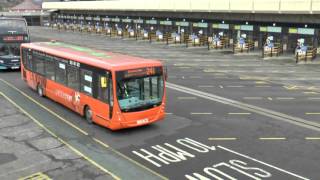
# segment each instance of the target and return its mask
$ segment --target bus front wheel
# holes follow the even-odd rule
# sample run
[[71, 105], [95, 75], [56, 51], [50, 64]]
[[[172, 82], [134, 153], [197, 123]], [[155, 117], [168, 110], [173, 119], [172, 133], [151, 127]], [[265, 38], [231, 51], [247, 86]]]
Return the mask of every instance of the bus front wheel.
[[86, 106], [85, 109], [85, 118], [89, 124], [92, 124], [93, 120], [92, 122], [92, 111], [89, 106]]

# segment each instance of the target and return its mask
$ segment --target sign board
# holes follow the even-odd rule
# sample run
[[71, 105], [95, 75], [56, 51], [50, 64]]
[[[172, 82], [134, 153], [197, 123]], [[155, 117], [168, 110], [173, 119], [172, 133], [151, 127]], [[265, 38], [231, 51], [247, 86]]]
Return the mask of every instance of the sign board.
[[260, 27], [260, 32], [268, 32], [277, 33], [281, 33], [282, 32], [282, 28], [280, 27], [269, 26], [267, 27]]
[[109, 18], [102, 18], [102, 20], [108, 22], [112, 20]]
[[120, 22], [120, 19], [118, 18], [112, 18], [111, 21], [114, 22]]
[[253, 26], [251, 25], [241, 25], [240, 28], [240, 30], [249, 31], [253, 31]]
[[172, 25], [172, 21], [160, 21], [160, 24], [163, 25], [171, 26]]
[[100, 17], [95, 17], [94, 20], [96, 21], [100, 21]]
[[129, 23], [133, 22], [132, 21], [132, 19], [122, 19], [122, 22]]
[[200, 23], [193, 23], [193, 27], [207, 28], [208, 27], [208, 23], [204, 23], [198, 22]]
[[189, 26], [189, 22], [182, 21], [180, 22], [175, 22], [176, 26], [182, 26], [186, 27]]
[[157, 20], [146, 20], [146, 24], [157, 24]]
[[133, 22], [137, 24], [143, 24], [143, 20], [141, 19], [134, 19]]
[[229, 24], [212, 24], [212, 28], [217, 29], [229, 29], [230, 28]]
[[310, 35], [314, 35], [315, 33], [315, 29], [311, 28], [289, 28], [289, 34], [297, 34]]

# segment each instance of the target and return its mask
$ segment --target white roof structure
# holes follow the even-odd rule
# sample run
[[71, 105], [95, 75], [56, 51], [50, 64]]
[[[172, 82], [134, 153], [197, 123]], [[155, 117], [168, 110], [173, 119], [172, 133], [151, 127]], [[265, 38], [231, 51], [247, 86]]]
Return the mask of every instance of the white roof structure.
[[42, 4], [43, 9], [75, 10], [100, 10], [121, 11], [125, 10], [130, 11], [158, 11], [181, 12], [210, 12], [251, 13], [263, 13], [296, 14], [320, 14], [320, 0], [113, 0], [111, 1], [80, 1], [58, 2], [46, 2]]

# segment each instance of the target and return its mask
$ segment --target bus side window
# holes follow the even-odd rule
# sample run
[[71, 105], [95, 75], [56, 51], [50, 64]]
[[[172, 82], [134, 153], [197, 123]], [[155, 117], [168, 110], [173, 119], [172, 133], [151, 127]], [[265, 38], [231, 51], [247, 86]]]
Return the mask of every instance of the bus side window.
[[45, 58], [44, 60], [45, 57], [42, 55], [38, 53], [34, 53], [33, 57], [33, 61], [34, 71], [40, 74], [40, 75], [44, 75], [45, 73], [45, 60], [44, 62]]
[[47, 78], [54, 81], [55, 79], [55, 60], [52, 58], [54, 57], [48, 56], [46, 58], [45, 64], [46, 62], [46, 78]]
[[60, 83], [64, 85], [66, 85], [66, 79], [67, 81], [66, 72], [66, 64], [60, 61], [56, 61], [55, 65], [56, 77], [55, 75], [56, 82]]
[[32, 57], [32, 51], [30, 48], [27, 52], [26, 58], [27, 62], [26, 60], [27, 65], [27, 69], [31, 70], [32, 71], [33, 70]]
[[21, 55], [22, 59], [22, 63], [25, 68], [27, 68], [27, 56], [28, 58], [27, 53], [27, 49], [23, 48], [22, 51], [22, 57]]
[[79, 91], [80, 83], [79, 72], [79, 68], [75, 66], [68, 65], [67, 74], [68, 81], [67, 79], [68, 84], [68, 88], [69, 87], [77, 91]]
[[81, 88], [81, 92], [83, 92], [91, 96], [93, 95], [93, 75], [92, 71], [86, 70], [84, 69], [80, 69], [81, 85], [80, 84]]
[[109, 82], [108, 84], [109, 78], [106, 74], [102, 75], [104, 74], [98, 74], [98, 83], [97, 98], [102, 101], [108, 103], [109, 98], [108, 92], [108, 88]]

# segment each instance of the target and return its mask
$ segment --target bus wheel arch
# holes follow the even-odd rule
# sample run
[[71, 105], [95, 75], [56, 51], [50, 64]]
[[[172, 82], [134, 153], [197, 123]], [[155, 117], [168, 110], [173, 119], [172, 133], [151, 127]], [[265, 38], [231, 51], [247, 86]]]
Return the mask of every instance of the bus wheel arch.
[[93, 116], [92, 110], [91, 110], [90, 106], [86, 105], [85, 104], [83, 111], [84, 117], [89, 124], [92, 124], [93, 122], [92, 118]]

